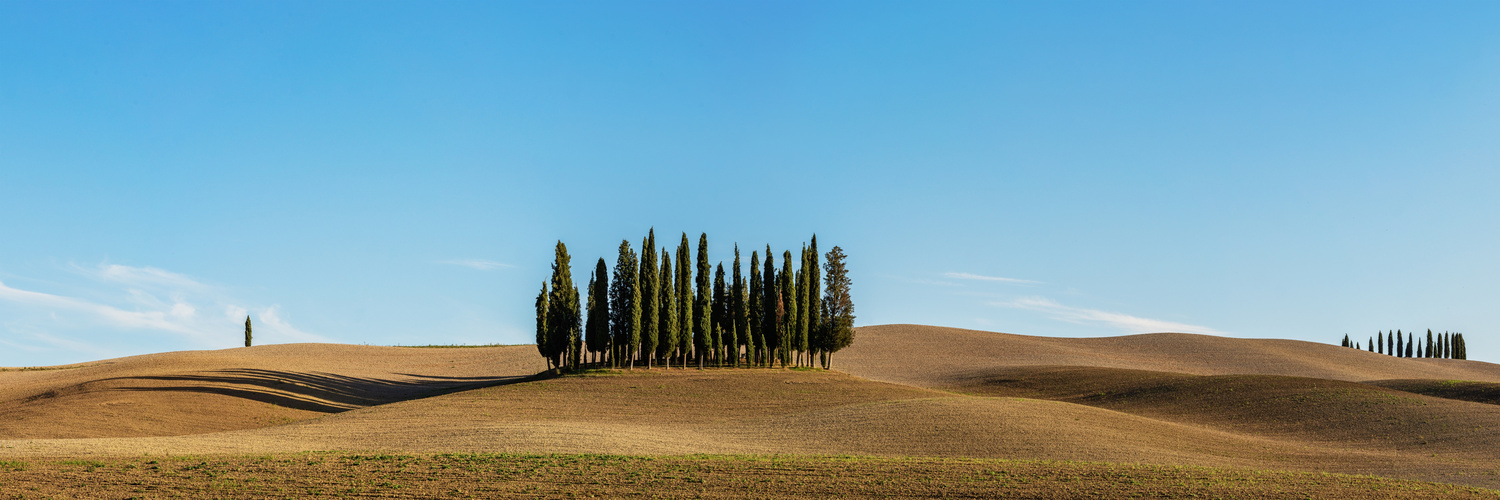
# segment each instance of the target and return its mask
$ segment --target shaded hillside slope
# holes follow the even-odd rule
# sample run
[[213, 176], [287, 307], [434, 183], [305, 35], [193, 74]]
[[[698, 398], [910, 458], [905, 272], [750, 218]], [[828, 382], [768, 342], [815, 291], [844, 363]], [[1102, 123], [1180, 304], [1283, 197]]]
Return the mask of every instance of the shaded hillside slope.
[[1015, 367], [972, 376], [949, 387], [968, 394], [1049, 399], [1103, 408], [1156, 419], [1266, 438], [1356, 447], [1363, 449], [1496, 458], [1500, 456], [1500, 406], [1426, 396], [1363, 383], [1274, 375], [1200, 375], [1093, 367]]
[[0, 438], [72, 438], [182, 435], [275, 425], [484, 383], [496, 383], [538, 373], [545, 366], [532, 346], [477, 348], [407, 348], [320, 344], [288, 344], [208, 351], [182, 351], [129, 357], [39, 370], [0, 371]]
[[1022, 366], [1079, 366], [1117, 368], [1204, 375], [1256, 374], [1298, 376], [1350, 381], [1402, 379], [1462, 380], [1500, 383], [1500, 365], [1476, 361], [1393, 357], [1332, 345], [1282, 339], [1242, 339], [1178, 333], [1164, 333], [1098, 338], [1051, 338], [918, 325], [883, 325], [857, 328], [855, 343], [834, 356], [834, 368], [866, 378], [926, 387], [945, 386], [995, 369]]
[[1500, 461], [1482, 454], [1459, 457], [1395, 448], [1352, 448], [1331, 440], [1276, 439], [1175, 422], [1069, 402], [1003, 397], [979, 397], [865, 380], [840, 373], [770, 370], [656, 370], [605, 376], [574, 376], [501, 385], [360, 409], [274, 427], [188, 436], [0, 441], [0, 456], [101, 456], [222, 453], [251, 454], [318, 450], [367, 450], [378, 451], [654, 454], [836, 454], [1037, 459], [1226, 466], [1371, 474], [1493, 487]]

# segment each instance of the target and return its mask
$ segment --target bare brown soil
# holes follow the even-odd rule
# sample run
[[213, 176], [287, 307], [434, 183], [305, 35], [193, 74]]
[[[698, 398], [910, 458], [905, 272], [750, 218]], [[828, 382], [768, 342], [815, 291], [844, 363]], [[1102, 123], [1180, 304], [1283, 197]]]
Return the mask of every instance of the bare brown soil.
[[39, 370], [12, 369], [0, 372], [0, 439], [31, 438], [74, 438], [184, 435], [263, 427], [478, 385], [499, 383], [535, 374], [545, 367], [532, 346], [481, 348], [401, 348], [324, 344], [291, 344], [211, 351], [182, 351], [139, 356]]
[[1365, 382], [1369, 384], [1401, 391], [1436, 397], [1496, 405], [1500, 405], [1500, 383], [1482, 382], [1455, 380], [1435, 380], [1408, 379], [1404, 380], [1386, 380]]
[[1197, 467], [963, 459], [839, 457], [669, 456], [429, 454], [340, 454], [316, 453], [249, 457], [142, 457], [101, 460], [49, 460], [0, 462], [0, 498], [167, 498], [309, 498], [332, 497], [430, 498], [538, 498], [617, 497], [685, 498], [1010, 498], [1043, 499], [1104, 498], [1410, 499], [1435, 498], [1453, 499], [1496, 498], [1498, 492], [1448, 485], [1374, 477]]
[[1266, 374], [1353, 381], [1404, 379], [1462, 380], [1500, 383], [1500, 365], [1476, 361], [1416, 358], [1399, 358], [1333, 345], [1283, 339], [1242, 339], [1178, 333], [1164, 333], [1098, 338], [1065, 338], [1039, 337], [919, 325], [886, 325], [857, 328], [855, 343], [834, 356], [834, 368], [865, 378], [928, 387], [950, 386], [956, 380], [1002, 368], [1025, 366], [1077, 366], [1132, 369], [1202, 375]]

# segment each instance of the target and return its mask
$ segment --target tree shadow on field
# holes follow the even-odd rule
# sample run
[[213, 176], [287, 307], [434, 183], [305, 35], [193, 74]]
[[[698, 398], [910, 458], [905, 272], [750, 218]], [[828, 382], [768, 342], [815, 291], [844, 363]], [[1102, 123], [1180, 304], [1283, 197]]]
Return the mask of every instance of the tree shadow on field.
[[475, 377], [444, 377], [409, 374], [396, 374], [404, 379], [363, 378], [326, 373], [311, 373], [254, 369], [232, 369], [197, 374], [127, 377], [109, 380], [119, 383], [135, 381], [182, 382], [189, 384], [177, 385], [145, 385], [117, 387], [112, 390], [149, 392], [158, 391], [207, 393], [241, 398], [295, 409], [327, 413], [333, 413], [400, 401], [424, 398], [466, 390], [522, 382], [537, 376]]

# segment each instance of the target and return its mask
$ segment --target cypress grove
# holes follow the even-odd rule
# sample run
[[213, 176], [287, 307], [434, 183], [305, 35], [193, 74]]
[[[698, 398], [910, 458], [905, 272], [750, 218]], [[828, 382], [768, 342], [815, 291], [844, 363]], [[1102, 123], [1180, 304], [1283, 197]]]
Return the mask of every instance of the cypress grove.
[[734, 245], [734, 259], [727, 270], [725, 261], [709, 266], [706, 232], [700, 235], [695, 267], [680, 258], [690, 256], [687, 235], [683, 232], [675, 270], [671, 251], [655, 246], [654, 228], [643, 238], [640, 256], [635, 253], [628, 238], [620, 243], [612, 280], [605, 258], [596, 259], [583, 297], [571, 279], [570, 257], [564, 244], [558, 241], [551, 280], [544, 281], [536, 299], [538, 353], [548, 361], [549, 370], [570, 371], [589, 365], [632, 369], [640, 362], [648, 370], [658, 363], [670, 369], [673, 360], [698, 361], [699, 367], [773, 366], [779, 361], [782, 367], [831, 367], [831, 354], [852, 343], [853, 312], [842, 250], [836, 246], [828, 253], [825, 265], [817, 251], [816, 238], [802, 247], [801, 258], [794, 262], [790, 249], [783, 251], [779, 269], [767, 244], [763, 262], [759, 251], [751, 252], [749, 280], [743, 274], [738, 245]]

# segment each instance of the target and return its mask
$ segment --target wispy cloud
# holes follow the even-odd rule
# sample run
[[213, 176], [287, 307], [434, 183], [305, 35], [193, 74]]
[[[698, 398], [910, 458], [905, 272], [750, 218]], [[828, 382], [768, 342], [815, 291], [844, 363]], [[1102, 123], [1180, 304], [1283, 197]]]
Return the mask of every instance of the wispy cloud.
[[961, 272], [946, 272], [943, 276], [950, 278], [958, 279], [984, 281], [1008, 283], [1013, 284], [1044, 284], [1038, 281], [1001, 277], [986, 276]]
[[514, 266], [509, 264], [493, 261], [481, 259], [452, 259], [448, 260], [438, 261], [439, 264], [454, 265], [466, 267], [482, 271], [488, 271], [506, 268], [513, 268]]
[[1195, 333], [1215, 335], [1225, 335], [1225, 333], [1208, 327], [1140, 317], [1125, 314], [1063, 305], [1044, 297], [1026, 297], [1004, 302], [996, 302], [992, 305], [1040, 312], [1056, 320], [1077, 324], [1101, 324], [1132, 333], [1147, 333], [1166, 332]]
[[[72, 266], [74, 272], [87, 278], [81, 285], [76, 284], [65, 293], [52, 293], [17, 288], [0, 282], [0, 302], [5, 318], [0, 330], [9, 333], [7, 345], [29, 351], [58, 352], [139, 352], [156, 344], [167, 346], [167, 350], [183, 348], [184, 340], [193, 348], [222, 348], [237, 345], [244, 318], [249, 314], [255, 317], [258, 343], [328, 341], [322, 337], [294, 328], [276, 305], [255, 305], [238, 298], [228, 289], [203, 283], [189, 276], [156, 268], [118, 265]], [[227, 315], [204, 314], [205, 311], [223, 310]]]

